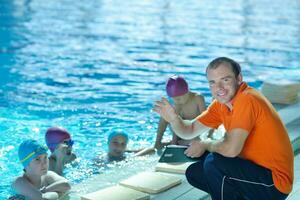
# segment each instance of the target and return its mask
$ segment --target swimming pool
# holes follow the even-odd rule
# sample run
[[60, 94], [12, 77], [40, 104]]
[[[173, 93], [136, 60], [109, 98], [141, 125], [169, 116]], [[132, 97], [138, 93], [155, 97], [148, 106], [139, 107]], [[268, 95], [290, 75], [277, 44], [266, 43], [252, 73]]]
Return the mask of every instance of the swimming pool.
[[253, 87], [260, 88], [262, 81], [268, 79], [287, 79], [300, 81], [300, 2], [295, 0], [267, 0], [209, 1], [185, 0], [181, 1], [161, 0], [129, 1], [115, 0], [111, 1], [91, 0], [74, 1], [62, 0], [45, 1], [41, 0], [0, 0], [0, 132], [0, 175], [1, 179], [0, 192], [0, 199], [8, 198], [10, 182], [23, 171], [18, 161], [17, 148], [23, 139], [34, 138], [43, 141], [45, 131], [49, 126], [58, 125], [65, 127], [71, 132], [75, 142], [74, 149], [81, 161], [81, 173], [77, 177], [84, 179], [92, 174], [88, 165], [98, 152], [105, 151], [106, 147], [105, 139], [111, 130], [120, 129], [130, 134], [129, 147], [150, 146], [155, 138], [158, 116], [150, 111], [154, 101], [164, 95], [164, 84], [168, 76], [177, 73], [185, 76], [192, 90], [204, 94], [207, 104], [211, 99], [204, 72], [209, 61], [218, 56], [229, 56], [241, 62], [245, 80]]

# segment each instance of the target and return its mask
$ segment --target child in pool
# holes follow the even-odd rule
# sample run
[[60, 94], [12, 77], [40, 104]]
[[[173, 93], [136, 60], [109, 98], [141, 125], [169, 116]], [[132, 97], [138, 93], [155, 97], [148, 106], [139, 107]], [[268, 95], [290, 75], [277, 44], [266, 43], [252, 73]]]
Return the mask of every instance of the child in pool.
[[[206, 109], [205, 106], [204, 98], [203, 96], [190, 91], [189, 90], [188, 85], [184, 78], [180, 76], [173, 76], [168, 79], [166, 86], [166, 91], [168, 96], [172, 98], [176, 112], [182, 119], [189, 120], [193, 119], [200, 114]], [[175, 135], [171, 129], [173, 134], [171, 142], [162, 143], [163, 135], [169, 123], [162, 118], [160, 118], [158, 129], [157, 131], [157, 135], [154, 147], [157, 149], [160, 149], [169, 144], [188, 145], [192, 140], [184, 140]]]
[[49, 158], [49, 170], [53, 171], [60, 175], [63, 175], [63, 171], [65, 167], [65, 165], [71, 162], [76, 159], [76, 155], [72, 152], [72, 148], [74, 141], [72, 140], [70, 135], [68, 131], [62, 128], [58, 127], [52, 127], [47, 130], [45, 137], [46, 143], [51, 152], [51, 154]]
[[126, 158], [125, 153], [133, 153], [133, 156], [141, 156], [154, 153], [155, 151], [154, 147], [140, 149], [138, 150], [128, 150], [127, 147], [128, 141], [129, 139], [127, 134], [122, 132], [112, 132], [108, 137], [108, 151], [105, 158], [101, 158], [101, 157], [96, 160], [97, 163], [100, 163], [104, 161], [108, 162], [125, 160], [124, 159]]
[[48, 160], [47, 149], [39, 144], [34, 140], [26, 140], [19, 145], [18, 153], [20, 161], [24, 168], [24, 174], [16, 179], [13, 183], [12, 187], [19, 195], [23, 196], [27, 199], [33, 200], [48, 199], [57, 199], [70, 189], [70, 185], [66, 179], [51, 171], [48, 171]]

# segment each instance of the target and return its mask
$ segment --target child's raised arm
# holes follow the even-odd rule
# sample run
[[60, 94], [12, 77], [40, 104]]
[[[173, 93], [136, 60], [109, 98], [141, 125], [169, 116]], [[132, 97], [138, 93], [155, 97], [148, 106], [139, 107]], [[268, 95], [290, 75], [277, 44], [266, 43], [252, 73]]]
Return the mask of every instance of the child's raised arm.
[[155, 153], [155, 151], [156, 151], [154, 147], [147, 147], [149, 148], [145, 148], [134, 154], [136, 155], [133, 156], [142, 156]]

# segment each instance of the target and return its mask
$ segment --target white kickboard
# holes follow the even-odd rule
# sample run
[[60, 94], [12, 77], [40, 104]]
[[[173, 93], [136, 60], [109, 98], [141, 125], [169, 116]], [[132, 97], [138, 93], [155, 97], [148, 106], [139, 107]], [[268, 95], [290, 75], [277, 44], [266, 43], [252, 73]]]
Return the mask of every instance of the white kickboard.
[[150, 195], [136, 190], [130, 189], [130, 188], [117, 185], [115, 186], [109, 187], [107, 188], [81, 196], [81, 200], [148, 200], [150, 199]]
[[119, 184], [133, 189], [152, 194], [156, 194], [169, 189], [181, 183], [181, 179], [177, 177], [170, 175], [166, 174], [162, 174], [155, 172], [143, 172], [138, 174], [120, 182]]

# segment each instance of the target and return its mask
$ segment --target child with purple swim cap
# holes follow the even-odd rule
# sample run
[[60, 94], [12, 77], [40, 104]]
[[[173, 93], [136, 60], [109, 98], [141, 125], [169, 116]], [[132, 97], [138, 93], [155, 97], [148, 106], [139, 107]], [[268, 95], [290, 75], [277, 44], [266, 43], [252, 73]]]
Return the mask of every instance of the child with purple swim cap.
[[[181, 76], [174, 75], [169, 78], [166, 84], [166, 91], [168, 96], [173, 99], [175, 109], [179, 116], [183, 119], [189, 120], [193, 119], [202, 113], [206, 109], [204, 100], [203, 96], [190, 91], [189, 90], [188, 85], [184, 78]], [[163, 135], [168, 125], [168, 123], [162, 118], [160, 118], [155, 145], [154, 147], [157, 149], [160, 149], [169, 144], [185, 145], [189, 144], [192, 140], [184, 140], [180, 138], [173, 133], [173, 137], [171, 142], [162, 142]]]
[[18, 195], [13, 196], [9, 199], [19, 199], [25, 197], [22, 199], [57, 199], [70, 189], [70, 185], [66, 179], [60, 176], [54, 172], [48, 170], [48, 163], [47, 148], [41, 145], [35, 140], [27, 140], [22, 142], [18, 150], [19, 160], [23, 166], [24, 174], [20, 176], [13, 182], [12, 187]]
[[166, 91], [168, 96], [171, 97], [176, 97], [181, 96], [189, 92], [188, 85], [184, 78], [180, 76], [173, 76], [169, 78], [166, 85]]
[[50, 127], [46, 132], [45, 137], [46, 143], [51, 152], [51, 154], [49, 158], [49, 170], [54, 171], [60, 175], [63, 175], [63, 171], [66, 164], [71, 162], [76, 159], [76, 155], [72, 152], [72, 148], [74, 141], [72, 140], [70, 135], [68, 131], [62, 128], [58, 127]]

